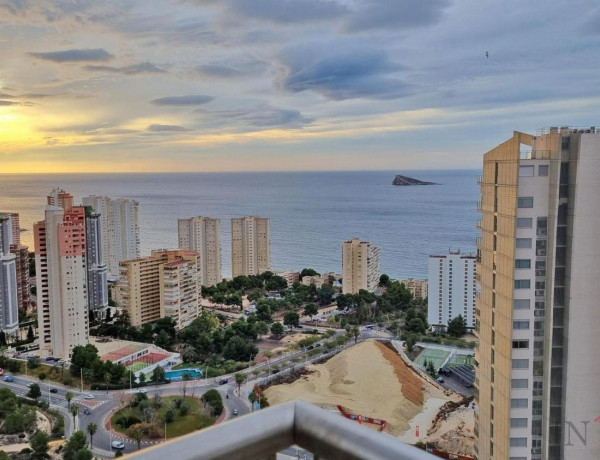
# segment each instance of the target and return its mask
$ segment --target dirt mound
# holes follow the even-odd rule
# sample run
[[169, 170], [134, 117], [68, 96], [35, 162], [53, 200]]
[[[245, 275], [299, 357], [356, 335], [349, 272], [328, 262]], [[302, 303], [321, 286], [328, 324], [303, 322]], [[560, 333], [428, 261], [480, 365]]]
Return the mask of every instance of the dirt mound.
[[440, 410], [427, 434], [425, 441], [431, 446], [447, 452], [471, 456], [475, 456], [474, 445], [475, 441], [474, 426], [474, 410], [471, 403], [473, 397], [464, 399], [464, 400], [458, 403], [450, 401], [443, 406]]

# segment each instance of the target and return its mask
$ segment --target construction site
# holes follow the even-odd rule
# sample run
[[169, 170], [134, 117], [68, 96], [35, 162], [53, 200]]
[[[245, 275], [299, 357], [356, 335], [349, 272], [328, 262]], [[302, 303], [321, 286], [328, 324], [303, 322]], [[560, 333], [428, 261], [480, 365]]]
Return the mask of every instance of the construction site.
[[431, 448], [468, 457], [474, 455], [474, 413], [470, 399], [444, 388], [388, 346], [375, 340], [367, 340], [336, 355], [324, 363], [307, 366], [306, 372], [293, 382], [270, 386], [264, 393], [272, 406], [291, 400], [300, 399], [330, 410], [373, 429], [383, 431], [410, 444], [425, 443]]

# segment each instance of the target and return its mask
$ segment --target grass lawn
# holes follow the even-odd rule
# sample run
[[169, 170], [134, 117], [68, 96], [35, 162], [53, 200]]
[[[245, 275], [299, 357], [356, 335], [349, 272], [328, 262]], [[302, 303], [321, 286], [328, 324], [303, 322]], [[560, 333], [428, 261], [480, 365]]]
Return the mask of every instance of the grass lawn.
[[[46, 375], [44, 382], [50, 381], [51, 382], [59, 383], [78, 388], [80, 387], [80, 379], [72, 376], [67, 365], [62, 370], [60, 366], [51, 366], [41, 362], [38, 368], [33, 369], [29, 366], [27, 366], [27, 377], [38, 378], [42, 372]], [[20, 362], [20, 369], [19, 374], [25, 375], [26, 365], [25, 367], [25, 362]], [[84, 381], [84, 389], [90, 389], [90, 384]]]
[[[174, 421], [167, 425], [167, 438], [174, 438], [209, 426], [215, 423], [216, 419], [199, 413], [198, 408], [199, 398], [187, 396], [184, 398], [181, 396], [162, 397], [162, 404], [158, 411], [158, 423], [162, 432], [164, 429], [164, 420], [165, 414], [169, 407], [174, 406], [175, 399], [184, 399], [189, 404], [190, 409], [187, 415], [183, 416], [179, 415], [179, 410], [174, 408], [175, 416]], [[128, 435], [128, 431], [115, 423], [122, 416], [128, 416], [132, 415], [142, 419], [139, 406], [134, 408], [124, 408], [114, 414], [111, 419], [111, 427], [117, 431]], [[151, 397], [149, 402], [153, 403]]]

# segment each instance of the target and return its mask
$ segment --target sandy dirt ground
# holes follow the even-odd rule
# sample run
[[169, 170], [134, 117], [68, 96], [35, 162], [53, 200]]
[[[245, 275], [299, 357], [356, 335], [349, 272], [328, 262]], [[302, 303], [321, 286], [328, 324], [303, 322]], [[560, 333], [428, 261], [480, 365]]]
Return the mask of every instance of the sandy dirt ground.
[[442, 418], [438, 423], [429, 430], [429, 434], [424, 441], [433, 445], [437, 448], [452, 453], [459, 453], [464, 455], [473, 456], [475, 455], [474, 445], [475, 441], [474, 426], [474, 410], [472, 407], [462, 406], [448, 414], [446, 418]]
[[417, 374], [394, 352], [385, 346], [375, 341], [367, 341], [340, 353], [323, 364], [307, 367], [312, 373], [290, 384], [275, 385], [264, 392], [272, 405], [296, 399], [301, 399], [326, 408], [333, 408], [338, 404], [343, 406], [350, 412], [362, 415], [386, 420], [388, 424], [385, 431], [397, 436], [410, 429], [410, 421], [423, 410], [424, 402], [431, 398], [446, 400], [450, 399], [439, 386], [427, 381]]

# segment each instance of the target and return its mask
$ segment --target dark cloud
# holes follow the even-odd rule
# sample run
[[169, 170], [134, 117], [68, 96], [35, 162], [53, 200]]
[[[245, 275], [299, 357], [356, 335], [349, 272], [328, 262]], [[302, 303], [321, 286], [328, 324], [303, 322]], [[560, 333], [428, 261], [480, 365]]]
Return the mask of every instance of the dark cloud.
[[351, 32], [379, 29], [392, 29], [399, 30], [430, 25], [440, 20], [444, 11], [450, 4], [449, 0], [364, 0], [348, 19], [345, 28]]
[[99, 61], [106, 61], [112, 59], [114, 56], [103, 49], [74, 49], [62, 51], [35, 53], [28, 53], [32, 56], [41, 59], [60, 63], [65, 62]]
[[182, 126], [176, 125], [151, 124], [147, 127], [147, 131], [154, 132], [179, 132], [190, 131], [190, 129]]
[[257, 60], [253, 58], [243, 58], [241, 59], [232, 60], [232, 62], [217, 62], [201, 65], [194, 69], [196, 73], [203, 76], [219, 78], [234, 78], [263, 72], [267, 66], [265, 62]]
[[386, 53], [375, 46], [367, 48], [349, 43], [315, 44], [289, 48], [280, 55], [280, 61], [285, 69], [284, 75], [275, 82], [284, 90], [294, 93], [311, 90], [333, 100], [340, 100], [356, 98], [383, 99], [392, 99], [408, 95], [409, 86], [393, 75], [402, 68], [398, 65], [390, 61]]
[[315, 119], [303, 115], [298, 110], [292, 109], [283, 109], [267, 105], [261, 105], [259, 106], [247, 109], [216, 111], [208, 111], [204, 109], [197, 109], [195, 112], [203, 115], [204, 120], [209, 123], [215, 120], [223, 121], [228, 123], [235, 121], [244, 126], [259, 128], [276, 127], [297, 128], [312, 123]]
[[89, 65], [83, 67], [85, 70], [112, 73], [117, 73], [127, 75], [134, 75], [148, 73], [146, 74], [159, 73], [165, 73], [167, 72], [157, 67], [153, 64], [149, 62], [144, 62], [137, 64], [128, 66], [120, 67]]
[[229, 0], [230, 7], [239, 14], [245, 17], [253, 17], [280, 23], [292, 23], [309, 22], [327, 20], [340, 17], [347, 13], [347, 8], [339, 3], [331, 0]]
[[202, 105], [210, 102], [214, 100], [214, 97], [206, 95], [188, 95], [184, 96], [177, 96], [165, 97], [157, 99], [152, 100], [151, 103], [155, 105], [162, 106], [187, 106]]
[[1, 100], [0, 101], [0, 106], [7, 106], [20, 105], [20, 102], [15, 101]]

